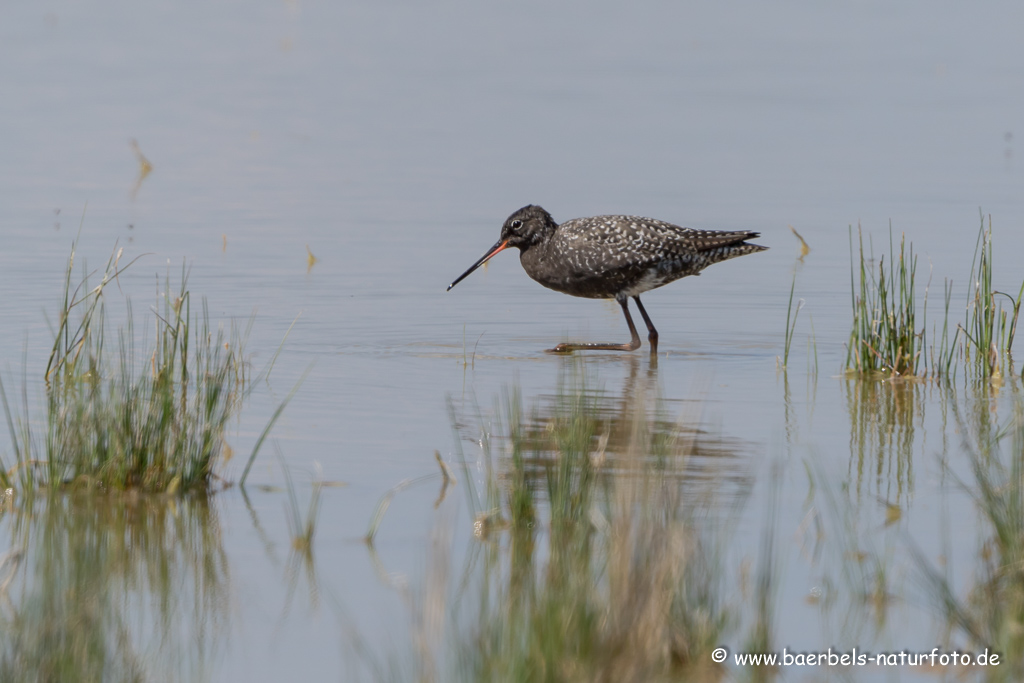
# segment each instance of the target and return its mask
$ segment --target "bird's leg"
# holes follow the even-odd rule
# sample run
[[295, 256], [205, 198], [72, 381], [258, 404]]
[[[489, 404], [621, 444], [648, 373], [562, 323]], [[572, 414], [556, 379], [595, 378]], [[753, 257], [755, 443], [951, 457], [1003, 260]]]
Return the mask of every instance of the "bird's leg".
[[[547, 351], [550, 353], [566, 353], [577, 350], [610, 350], [633, 351], [640, 347], [641, 341], [628, 309], [628, 299], [624, 298], [619, 301], [631, 333], [631, 341], [623, 344], [601, 343], [560, 343], [554, 348]], [[645, 312], [644, 314], [644, 320], [648, 320]], [[648, 321], [648, 329], [653, 329], [650, 325]]]
[[650, 335], [648, 337], [651, 348], [651, 355], [656, 357], [659, 335], [641, 302], [638, 295], [633, 297], [646, 325]]

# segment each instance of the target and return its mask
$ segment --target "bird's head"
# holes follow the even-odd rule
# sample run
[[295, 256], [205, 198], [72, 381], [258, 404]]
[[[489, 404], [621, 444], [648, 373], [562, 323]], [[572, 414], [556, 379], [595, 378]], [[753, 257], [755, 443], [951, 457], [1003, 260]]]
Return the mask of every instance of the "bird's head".
[[516, 247], [522, 250], [547, 239], [552, 235], [557, 225], [549, 213], [541, 207], [536, 205], [528, 205], [516, 211], [507, 218], [502, 227], [499, 243], [505, 243], [506, 247]]
[[518, 210], [508, 217], [503, 225], [499, 240], [475, 263], [471, 267], [448, 286], [448, 291], [459, 282], [498, 253], [510, 247], [516, 247], [523, 251], [549, 238], [554, 232], [557, 226], [549, 213], [539, 206], [529, 205]]

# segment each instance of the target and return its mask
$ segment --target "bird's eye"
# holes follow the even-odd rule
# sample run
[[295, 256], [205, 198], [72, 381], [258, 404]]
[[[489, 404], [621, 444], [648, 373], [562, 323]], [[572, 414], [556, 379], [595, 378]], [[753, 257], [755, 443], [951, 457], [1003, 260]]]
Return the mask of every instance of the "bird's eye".
[[511, 226], [509, 226], [513, 229], [517, 229], [521, 228], [523, 224], [521, 220], [517, 219], [511, 222]]

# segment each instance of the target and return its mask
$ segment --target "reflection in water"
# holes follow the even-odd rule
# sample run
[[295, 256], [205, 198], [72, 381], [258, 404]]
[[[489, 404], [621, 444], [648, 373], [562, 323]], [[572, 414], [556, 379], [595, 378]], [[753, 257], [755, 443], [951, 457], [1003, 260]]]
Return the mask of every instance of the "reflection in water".
[[[757, 532], [761, 547], [745, 538], [737, 544], [729, 520], [730, 503], [748, 501], [752, 468], [740, 442], [706, 433], [693, 420], [672, 421], [658, 395], [657, 372], [631, 359], [620, 391], [603, 391], [585, 362], [565, 362], [555, 391], [526, 402], [515, 389], [507, 391], [492, 415], [461, 416], [453, 407], [453, 425], [460, 438], [480, 446], [479, 469], [466, 462], [460, 481], [465, 484], [477, 529], [461, 573], [451, 566], [452, 517], [439, 518], [429, 566], [417, 593], [401, 585], [410, 607], [415, 662], [405, 664], [423, 680], [718, 680], [729, 674], [771, 680], [784, 670], [743, 671], [709, 666], [711, 648], [724, 644], [733, 652], [779, 651], [776, 620], [787, 533], [777, 528], [778, 498], [786, 485], [780, 469], [767, 487], [768, 508]], [[1012, 666], [980, 673], [987, 680], [1018, 680], [1024, 661], [1004, 654], [1021, 652], [1024, 606], [1024, 409], [1002, 427], [994, 412], [996, 395], [990, 386], [972, 386], [963, 397], [939, 384], [846, 381], [852, 456], [847, 482], [837, 485], [822, 464], [807, 463], [809, 511], [797, 530], [812, 566], [806, 603], [817, 615], [822, 641], [844, 649], [922, 647], [922, 637], [947, 650], [997, 648]], [[949, 570], [964, 539], [951, 539], [938, 567], [916, 544], [928, 534], [908, 539], [902, 516], [914, 486], [912, 458], [925, 451], [924, 405], [942, 409], [942, 428], [960, 433], [973, 475], [962, 476], [963, 458], [952, 464], [954, 480], [973, 497], [990, 532], [970, 559], [972, 581], [965, 592]], [[935, 599], [923, 616], [908, 592], [907, 574], [922, 576]], [[923, 635], [937, 614], [945, 625], [943, 633]], [[891, 501], [882, 519], [864, 511], [877, 510], [878, 501]], [[908, 637], [907, 624], [921, 625], [920, 634]]]
[[161, 496], [71, 493], [39, 496], [4, 515], [3, 526], [24, 559], [0, 600], [0, 626], [5, 636], [0, 647], [0, 680], [125, 680], [206, 680], [226, 634], [228, 571], [215, 509], [205, 497], [168, 498]]
[[136, 140], [132, 139], [130, 144], [138, 162], [139, 170], [138, 175], [131, 191], [131, 199], [134, 202], [143, 183], [147, 176], [151, 173], [153, 169], [152, 165], [142, 152]]
[[555, 394], [540, 394], [526, 413], [517, 388], [506, 391], [501, 408], [496, 408], [497, 435], [489, 427], [490, 420], [479, 413], [469, 422], [452, 410], [453, 423], [460, 440], [489, 449], [495, 440], [505, 454], [514, 459], [521, 458], [524, 481], [533, 488], [544, 487], [547, 473], [565, 451], [584, 451], [597, 473], [604, 477], [632, 472], [639, 466], [652, 466], [678, 481], [692, 493], [713, 491], [719, 501], [744, 499], [752, 479], [745, 456], [750, 446], [737, 439], [709, 433], [700, 427], [701, 404], [696, 400], [668, 401], [660, 398], [656, 367], [631, 356], [624, 358], [629, 370], [618, 393], [603, 389], [593, 375], [588, 377], [584, 358], [567, 359], [562, 365]]
[[[452, 571], [439, 557], [448, 557], [450, 532], [437, 533], [421, 597], [411, 602], [415, 665], [420, 680], [584, 680], [637, 681], [684, 675], [687, 680], [721, 680], [726, 670], [711, 663], [710, 652], [725, 639], [747, 631], [746, 642], [771, 643], [772, 568], [758, 568], [759, 585], [753, 588], [754, 610], [741, 610], [742, 591], [727, 589], [724, 552], [731, 516], [708, 513], [732, 510], [746, 499], [753, 479], [742, 443], [702, 431], [694, 420], [670, 420], [665, 402], [659, 400], [656, 370], [630, 358], [627, 378], [617, 394], [593, 388], [597, 380], [587, 374], [585, 361], [569, 359], [563, 364], [555, 393], [538, 397], [526, 410], [516, 388], [507, 392], [495, 418], [497, 435], [492, 435], [487, 416], [459, 417], [453, 408], [453, 425], [460, 436], [482, 446], [481, 476], [466, 462], [463, 471], [477, 530], [454, 596], [445, 595]], [[436, 657], [444, 641], [455, 658]], [[449, 607], [449, 620], [438, 618], [439, 605]], [[453, 670], [442, 675], [439, 663], [449, 661]]]
[[[843, 382], [850, 427], [850, 455], [845, 484], [837, 486], [826, 471], [813, 463], [808, 466], [810, 507], [801, 528], [818, 583], [811, 601], [820, 608], [824, 623], [829, 624], [842, 642], [860, 644], [887, 639], [891, 605], [897, 597], [894, 581], [903, 558], [897, 550], [907, 544], [900, 536], [900, 522], [914, 487], [915, 438], [924, 444], [923, 414], [928, 384], [891, 378], [885, 381], [848, 377]], [[880, 527], [874, 514], [865, 514], [865, 510], [874, 511], [880, 504], [884, 510]]]
[[[788, 371], [784, 366], [776, 375], [782, 382], [785, 433], [787, 445], [792, 453], [793, 449], [800, 441], [799, 427], [800, 423], [792, 394]], [[813, 372], [809, 372], [806, 379], [806, 397], [804, 401], [808, 417], [813, 416], [817, 397], [818, 374], [816, 368]]]
[[[969, 382], [963, 387], [907, 382], [850, 381], [846, 383], [851, 420], [851, 459], [849, 488], [833, 486], [820, 471], [814, 470], [812, 489], [816, 502], [812, 510], [822, 529], [816, 540], [815, 562], [824, 554], [820, 603], [824, 623], [835, 625], [845, 642], [898, 642], [906, 638], [907, 588], [897, 579], [910, 568], [914, 586], [925, 589], [927, 626], [941, 623], [934, 637], [941, 650], [1000, 654], [1001, 666], [975, 669], [979, 681], [1018, 681], [1024, 671], [1024, 494], [1024, 407], [1018, 383], [1010, 384], [1008, 397], [997, 384]], [[880, 498], [905, 503], [913, 491], [913, 463], [915, 438], [921, 453], [931, 453], [924, 445], [924, 405], [938, 412], [928, 424], [938, 421], [941, 434], [942, 499], [940, 527], [941, 551], [928, 547], [928, 534], [908, 534], [898, 505], [887, 505], [884, 524], [864, 523], [865, 493], [874, 493]], [[979, 514], [978, 523], [958, 518], [951, 524], [945, 514], [971, 516], [955, 501], [965, 493]], [[1012, 399], [1013, 416], [998, 419], [1000, 399]]]
[[[813, 462], [806, 466], [809, 480], [808, 510], [798, 530], [806, 557], [810, 564], [813, 586], [805, 600], [820, 610], [820, 626], [827, 641], [862, 647], [874, 642], [885, 642], [893, 635], [888, 633], [889, 609], [895, 596], [893, 590], [894, 577], [901, 573], [894, 568], [896, 550], [901, 542], [906, 545], [898, 526], [876, 525], [873, 518], [865, 524], [864, 503], [847, 485], [836, 486], [825, 472]], [[869, 500], [866, 507], [873, 509], [876, 501]]]
[[1020, 681], [1024, 675], [1024, 404], [1015, 386], [1014, 414], [1002, 427], [995, 418], [992, 387], [982, 383], [967, 400], [966, 417], [960, 413], [956, 399], [949, 402], [961, 441], [961, 450], [970, 467], [970, 474], [962, 479], [954, 474], [959, 486], [969, 494], [980, 514], [975, 534], [968, 538], [946, 538], [946, 547], [967, 553], [969, 566], [961, 576], [971, 577], [965, 587], [955, 580], [949, 561], [937, 563], [916, 548], [912, 548], [915, 562], [931, 601], [932, 610], [943, 620], [952, 641], [975, 653], [996, 652], [1002, 657], [998, 668], [990, 666], [982, 674], [987, 681]]
[[859, 498], [864, 494], [872, 494], [889, 503], [899, 506], [913, 490], [913, 457], [915, 437], [915, 422], [922, 422], [925, 384], [908, 380], [879, 381], [872, 379], [847, 378], [844, 383], [851, 428], [850, 435], [850, 462], [848, 474]]

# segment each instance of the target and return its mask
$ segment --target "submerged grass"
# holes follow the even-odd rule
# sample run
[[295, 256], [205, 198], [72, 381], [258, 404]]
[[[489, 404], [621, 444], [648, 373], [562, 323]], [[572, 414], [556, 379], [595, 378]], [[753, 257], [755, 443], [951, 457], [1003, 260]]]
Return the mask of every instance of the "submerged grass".
[[121, 250], [107, 261], [97, 286], [89, 286], [88, 275], [76, 284], [74, 279], [75, 251], [74, 244], [65, 272], [60, 312], [46, 373], [46, 418], [42, 436], [30, 428], [27, 389], [23, 390], [23, 413], [14, 416], [7, 394], [0, 388], [14, 453], [13, 466], [1, 461], [3, 486], [30, 489], [68, 485], [167, 492], [208, 488], [225, 456], [224, 430], [247, 394], [249, 368], [243, 354], [248, 331], [212, 329], [205, 300], [196, 312], [187, 286], [188, 272], [183, 266], [180, 283], [173, 289], [169, 275], [164, 279], [159, 311], [154, 314], [155, 338], [151, 346], [139, 353], [130, 301], [124, 326], [112, 333], [107, 319], [108, 289], [128, 266], [120, 264]]

